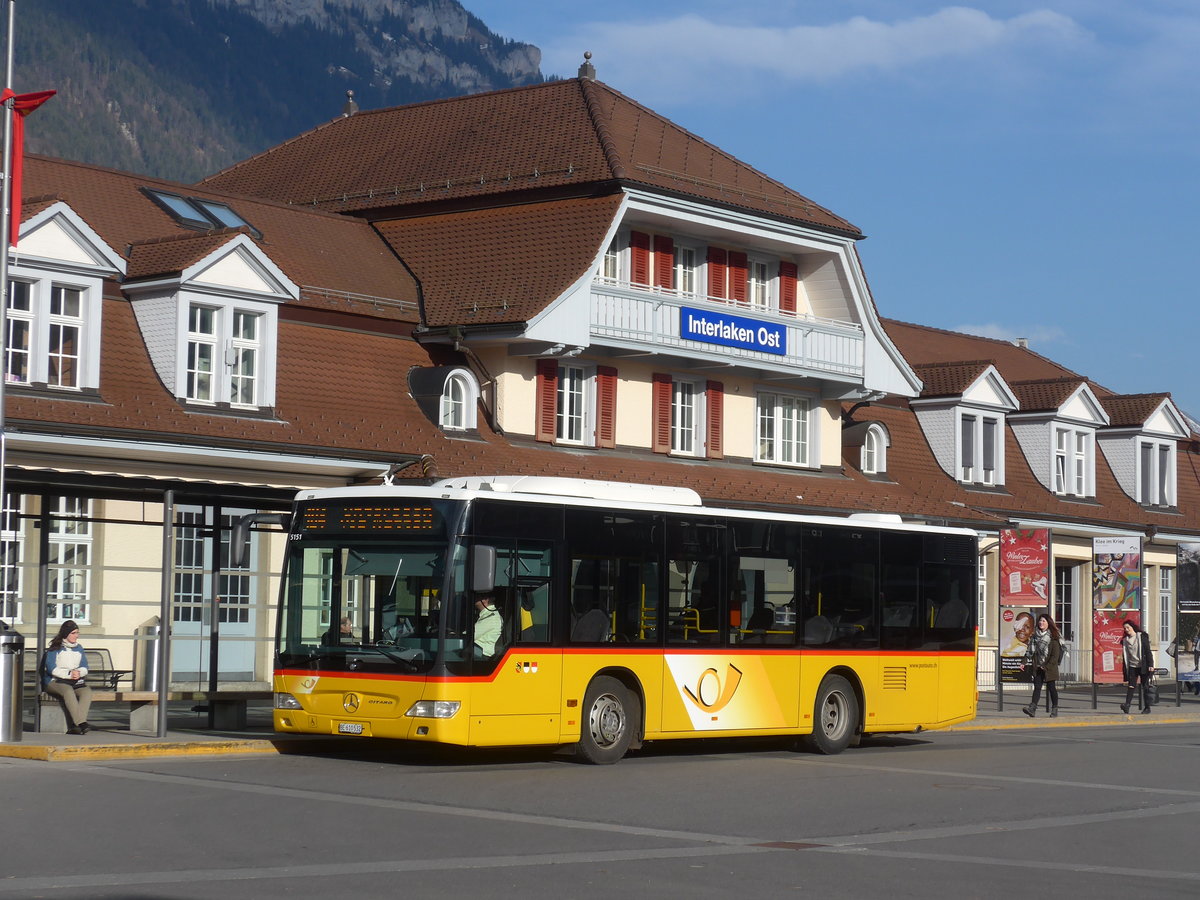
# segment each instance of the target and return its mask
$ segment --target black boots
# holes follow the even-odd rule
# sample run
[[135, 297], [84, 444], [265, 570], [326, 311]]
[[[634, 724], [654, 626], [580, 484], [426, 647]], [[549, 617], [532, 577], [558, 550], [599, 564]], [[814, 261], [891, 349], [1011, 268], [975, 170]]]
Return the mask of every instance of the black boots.
[[1027, 715], [1031, 717], [1035, 717], [1036, 713], [1036, 708], [1033, 704], [1027, 705], [1029, 706], [1022, 707], [1022, 711]]

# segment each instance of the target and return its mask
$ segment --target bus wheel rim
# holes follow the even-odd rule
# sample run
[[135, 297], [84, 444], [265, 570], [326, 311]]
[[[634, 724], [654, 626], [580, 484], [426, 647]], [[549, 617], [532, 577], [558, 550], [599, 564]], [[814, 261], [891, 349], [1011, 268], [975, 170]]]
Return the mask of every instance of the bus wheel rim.
[[821, 726], [825, 735], [831, 738], [838, 738], [847, 726], [847, 700], [840, 691], [833, 691], [826, 698], [821, 709]]
[[623, 706], [619, 699], [613, 695], [606, 693], [597, 698], [590, 711], [589, 720], [589, 729], [594, 742], [599, 746], [606, 747], [616, 744], [620, 739], [625, 729], [625, 714]]

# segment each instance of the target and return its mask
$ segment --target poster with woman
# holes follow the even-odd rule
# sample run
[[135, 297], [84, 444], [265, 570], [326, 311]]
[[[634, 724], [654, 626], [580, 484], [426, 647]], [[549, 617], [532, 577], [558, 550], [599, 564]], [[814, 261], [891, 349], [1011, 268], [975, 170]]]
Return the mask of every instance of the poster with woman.
[[1030, 683], [1032, 679], [1032, 670], [1024, 664], [1030, 640], [1035, 630], [1035, 614], [1033, 610], [1005, 608], [1001, 613], [1000, 665], [1001, 679], [1003, 683]]

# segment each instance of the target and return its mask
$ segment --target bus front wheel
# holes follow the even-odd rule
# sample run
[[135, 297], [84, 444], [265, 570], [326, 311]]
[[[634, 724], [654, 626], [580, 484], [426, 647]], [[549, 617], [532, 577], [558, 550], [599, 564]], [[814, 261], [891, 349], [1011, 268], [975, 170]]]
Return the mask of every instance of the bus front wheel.
[[831, 674], [823, 680], [818, 691], [814, 708], [814, 722], [812, 734], [807, 737], [804, 743], [812, 751], [828, 755], [840, 753], [851, 743], [859, 722], [859, 713], [857, 697], [850, 683], [843, 677]]
[[585, 695], [583, 707], [584, 717], [581, 723], [581, 736], [576, 748], [577, 755], [590, 764], [612, 764], [621, 759], [630, 747], [640, 720], [640, 705], [637, 696], [616, 679], [605, 676], [594, 678]]

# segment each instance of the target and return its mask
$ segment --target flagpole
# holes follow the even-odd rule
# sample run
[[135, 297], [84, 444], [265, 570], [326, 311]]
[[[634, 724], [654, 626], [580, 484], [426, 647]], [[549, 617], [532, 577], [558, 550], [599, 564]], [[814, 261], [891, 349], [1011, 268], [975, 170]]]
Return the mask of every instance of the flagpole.
[[[3, 178], [0, 190], [0, 531], [5, 530], [9, 524], [7, 514], [6, 474], [7, 460], [7, 425], [5, 415], [6, 385], [8, 376], [7, 315], [10, 288], [8, 275], [10, 252], [10, 218], [13, 121], [15, 99], [12, 95], [14, 75], [14, 48], [15, 0], [7, 0], [7, 30], [5, 76], [4, 86], [10, 95], [3, 103]], [[0, 586], [0, 591], [8, 589], [5, 584]]]

